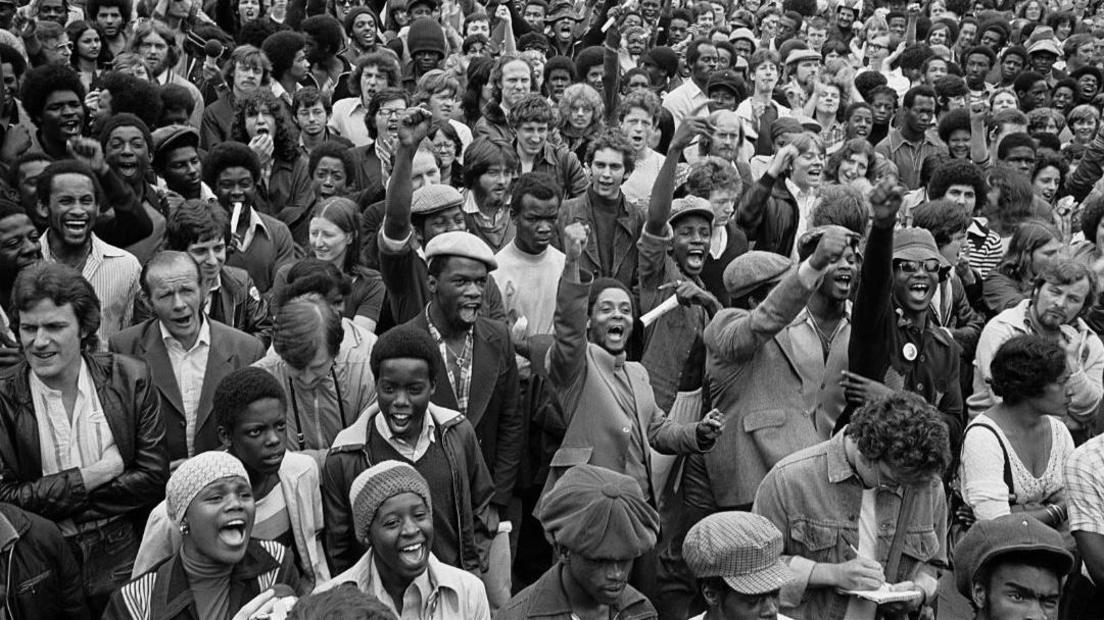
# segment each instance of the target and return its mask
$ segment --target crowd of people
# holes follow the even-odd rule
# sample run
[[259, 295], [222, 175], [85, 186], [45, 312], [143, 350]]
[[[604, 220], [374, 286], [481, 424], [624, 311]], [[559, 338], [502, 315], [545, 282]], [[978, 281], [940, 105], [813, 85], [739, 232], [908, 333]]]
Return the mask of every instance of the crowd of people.
[[513, 0], [0, 0], [0, 618], [141, 620], [514, 619], [811, 620], [1104, 619], [1104, 131], [1104, 1], [1078, 0]]

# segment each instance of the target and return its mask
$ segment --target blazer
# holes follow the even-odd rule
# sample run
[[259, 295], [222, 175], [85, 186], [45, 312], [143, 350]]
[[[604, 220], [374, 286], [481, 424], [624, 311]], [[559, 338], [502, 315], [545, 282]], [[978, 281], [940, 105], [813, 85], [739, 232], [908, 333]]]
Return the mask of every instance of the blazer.
[[[109, 350], [114, 353], [129, 355], [145, 362], [149, 367], [153, 382], [160, 395], [161, 416], [165, 426], [165, 443], [171, 460], [188, 458], [186, 423], [182, 398], [157, 319], [150, 319], [114, 335], [109, 340]], [[250, 365], [264, 355], [264, 347], [256, 338], [211, 319], [210, 324], [210, 344], [205, 375], [196, 414], [194, 453], [215, 449], [219, 446], [215, 421], [211, 416], [214, 392], [220, 380], [234, 370]]]
[[[502, 322], [480, 316], [473, 327], [473, 344], [471, 385], [467, 409], [464, 415], [475, 429], [485, 461], [495, 483], [495, 493], [492, 502], [503, 507], [509, 504], [518, 475], [526, 445], [525, 426], [519, 406], [519, 381], [514, 350], [508, 331]], [[456, 395], [448, 376], [445, 360], [439, 355], [435, 380], [436, 388], [432, 400], [434, 404], [447, 409], [459, 410]], [[428, 333], [429, 327], [426, 313], [422, 312], [406, 324]]]

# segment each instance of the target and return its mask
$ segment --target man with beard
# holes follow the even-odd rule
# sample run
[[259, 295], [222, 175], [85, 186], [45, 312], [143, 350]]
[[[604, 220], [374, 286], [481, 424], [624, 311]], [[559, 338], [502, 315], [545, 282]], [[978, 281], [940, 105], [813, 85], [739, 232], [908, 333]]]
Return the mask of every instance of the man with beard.
[[123, 247], [143, 264], [152, 256], [162, 242], [165, 226], [165, 218], [163, 214], [169, 211], [167, 198], [156, 190], [147, 179], [150, 166], [150, 154], [152, 139], [145, 123], [134, 115], [124, 113], [111, 116], [101, 125], [100, 138], [105, 160], [112, 170], [128, 184], [153, 225], [153, 230], [147, 237]]
[[1101, 378], [1104, 371], [1104, 345], [1081, 317], [1096, 299], [1097, 281], [1088, 267], [1071, 260], [1060, 260], [1037, 276], [1031, 297], [1000, 313], [986, 324], [978, 341], [974, 372], [974, 393], [966, 400], [971, 417], [987, 410], [999, 401], [989, 385], [991, 361], [999, 346], [1014, 336], [1032, 334], [1062, 345], [1066, 352], [1067, 368], [1070, 374], [1064, 386], [1068, 400], [1066, 420], [1072, 430], [1095, 421], [1097, 408], [1104, 393]]
[[229, 89], [222, 88], [217, 100], [204, 111], [201, 129], [201, 144], [205, 150], [229, 139], [231, 127], [235, 113], [235, 103], [236, 99], [259, 88], [269, 88], [271, 65], [266, 55], [259, 49], [251, 45], [241, 45], [234, 49], [228, 62], [224, 65], [222, 77]]
[[[108, 337], [130, 325], [134, 300], [138, 291], [140, 264], [133, 255], [101, 240], [93, 230], [94, 223], [100, 215], [100, 205], [105, 198], [96, 174], [83, 162], [69, 160], [53, 163], [44, 170], [39, 179], [37, 189], [40, 204], [45, 208], [49, 226], [40, 241], [44, 261], [61, 263], [78, 270], [94, 289], [101, 308], [98, 334], [101, 346], [105, 349]], [[103, 168], [108, 167], [101, 156], [97, 159]]]
[[202, 452], [219, 448], [216, 421], [212, 416], [214, 391], [221, 379], [232, 371], [249, 365], [264, 356], [264, 348], [259, 340], [220, 322], [209, 320], [205, 315], [206, 290], [199, 266], [186, 252], [166, 251], [155, 255], [144, 265], [141, 283], [143, 298], [152, 309], [153, 317], [110, 337], [109, 351], [143, 359], [150, 368], [154, 385], [160, 396], [160, 414], [166, 426], [165, 443], [173, 469], [184, 460]]
[[[899, 390], [914, 392], [939, 410], [949, 430], [954, 451], [964, 426], [960, 371], [961, 346], [930, 317], [932, 300], [941, 281], [946, 278], [952, 266], [939, 251], [930, 232], [919, 228], [904, 228], [894, 233], [898, 210], [903, 198], [903, 190], [885, 179], [875, 187], [870, 199], [874, 216], [861, 267], [861, 281], [852, 311], [852, 335], [848, 352], [849, 368], [844, 374], [843, 386], [849, 403], [858, 406]], [[846, 424], [849, 417], [846, 411], [837, 421], [837, 429]]]
[[185, 199], [216, 200], [215, 194], [203, 181], [202, 162], [198, 152], [200, 137], [199, 132], [194, 128], [182, 125], [171, 125], [159, 128], [152, 133], [153, 149], [152, 167], [158, 178], [158, 186], [180, 195]]
[[15, 279], [22, 270], [39, 262], [42, 258], [39, 234], [30, 218], [20, 206], [6, 199], [0, 198], [0, 368], [4, 368], [22, 361], [23, 357], [11, 328], [9, 320], [11, 293]]
[[286, 224], [255, 209], [257, 183], [260, 177], [260, 165], [256, 154], [246, 145], [235, 142], [223, 142], [210, 151], [204, 164], [203, 171], [206, 184], [214, 190], [218, 202], [230, 216], [231, 253], [227, 264], [245, 269], [249, 274], [262, 294], [267, 292], [274, 281], [276, 272], [286, 263], [296, 261], [298, 251]]
[[809, 49], [795, 49], [786, 56], [785, 65], [791, 77], [790, 81], [782, 87], [790, 108], [794, 110], [799, 110], [803, 109], [817, 83], [822, 63], [822, 58], [819, 52]]
[[478, 137], [464, 152], [464, 185], [467, 189], [463, 209], [466, 221], [466, 230], [474, 234], [488, 245], [494, 254], [512, 240], [516, 231], [508, 212], [507, 201], [512, 183], [520, 168], [519, 160], [514, 149], [509, 143]]
[[719, 110], [710, 114], [708, 118], [708, 125], [711, 131], [708, 135], [701, 136], [698, 140], [697, 157], [690, 161], [710, 156], [720, 158], [733, 165], [739, 173], [742, 182], [745, 187], [750, 187], [752, 180], [752, 171], [742, 151], [745, 144], [741, 119], [734, 111], [726, 110]]
[[200, 127], [204, 117], [204, 99], [198, 88], [185, 77], [174, 70], [179, 60], [180, 51], [174, 32], [160, 21], [151, 20], [138, 25], [130, 42], [127, 51], [137, 54], [142, 60], [152, 81], [159, 85], [172, 83], [180, 85], [188, 89], [196, 103], [190, 119], [192, 127]]
[[103, 44], [110, 53], [111, 58], [125, 51], [128, 43], [126, 25], [130, 23], [132, 16], [132, 4], [130, 0], [89, 0], [86, 4], [86, 16], [90, 21], [99, 26]]
[[947, 147], [935, 136], [928, 131], [932, 125], [936, 110], [937, 94], [930, 86], [917, 86], [910, 89], [904, 96], [902, 109], [903, 117], [899, 127], [891, 127], [886, 138], [876, 145], [875, 150], [897, 166], [899, 181], [911, 191], [920, 187], [920, 166], [926, 158], [935, 155], [947, 156]]
[[691, 41], [686, 52], [686, 63], [690, 70], [690, 78], [663, 96], [662, 104], [672, 115], [676, 127], [688, 116], [706, 116], [709, 111], [704, 105], [709, 101], [707, 94], [709, 77], [718, 67], [718, 56], [716, 47], [711, 40], [702, 38]]

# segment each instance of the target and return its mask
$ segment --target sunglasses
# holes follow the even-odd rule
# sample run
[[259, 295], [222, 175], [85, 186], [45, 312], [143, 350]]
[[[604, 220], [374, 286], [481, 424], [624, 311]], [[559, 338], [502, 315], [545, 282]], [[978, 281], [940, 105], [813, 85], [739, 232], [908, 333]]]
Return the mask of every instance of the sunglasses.
[[905, 273], [911, 274], [919, 271], [922, 269], [928, 273], [935, 274], [939, 273], [942, 267], [940, 261], [936, 259], [928, 259], [924, 261], [902, 260], [894, 260], [895, 267]]

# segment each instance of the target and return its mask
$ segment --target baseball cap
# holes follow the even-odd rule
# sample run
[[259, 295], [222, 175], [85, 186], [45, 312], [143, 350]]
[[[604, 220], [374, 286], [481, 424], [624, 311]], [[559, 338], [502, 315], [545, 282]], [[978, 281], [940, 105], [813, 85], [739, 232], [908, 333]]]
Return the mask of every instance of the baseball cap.
[[779, 558], [783, 550], [782, 535], [772, 522], [763, 516], [754, 513], [733, 511], [713, 514], [701, 520], [690, 529], [683, 542], [683, 556], [688, 566], [697, 578], [721, 577], [727, 585], [738, 593], [755, 596], [776, 591], [795, 576]]
[[989, 520], [980, 520], [971, 527], [955, 548], [955, 581], [957, 589], [965, 596], [970, 597], [973, 583], [979, 572], [990, 562], [1005, 554], [1016, 552], [1029, 552], [1042, 563], [1052, 562], [1063, 576], [1073, 568], [1074, 556], [1065, 548], [1061, 534], [1034, 518], [1021, 513], [1006, 515]]
[[688, 196], [683, 198], [679, 198], [672, 201], [671, 210], [668, 220], [668, 224], [673, 224], [678, 219], [694, 214], [704, 216], [712, 225], [715, 215], [714, 211], [708, 200], [695, 196]]

